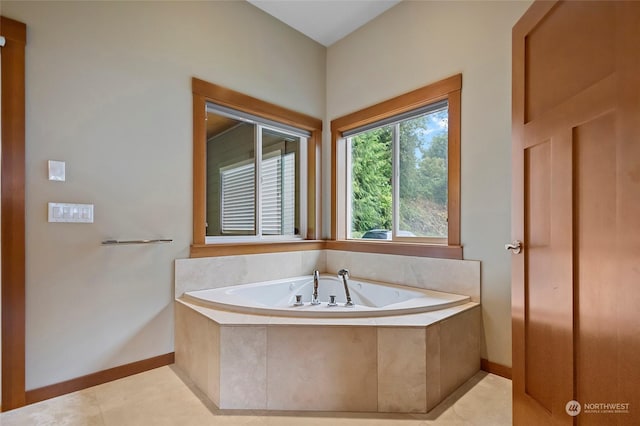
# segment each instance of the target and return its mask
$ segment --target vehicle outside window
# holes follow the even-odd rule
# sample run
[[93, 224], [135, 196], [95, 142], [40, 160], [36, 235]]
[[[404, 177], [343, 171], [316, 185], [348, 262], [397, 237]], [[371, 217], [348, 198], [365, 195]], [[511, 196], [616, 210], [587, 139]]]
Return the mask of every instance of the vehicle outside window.
[[361, 238], [366, 239], [376, 239], [391, 240], [391, 231], [389, 230], [383, 230], [378, 229], [374, 230], [371, 230], [364, 233]]

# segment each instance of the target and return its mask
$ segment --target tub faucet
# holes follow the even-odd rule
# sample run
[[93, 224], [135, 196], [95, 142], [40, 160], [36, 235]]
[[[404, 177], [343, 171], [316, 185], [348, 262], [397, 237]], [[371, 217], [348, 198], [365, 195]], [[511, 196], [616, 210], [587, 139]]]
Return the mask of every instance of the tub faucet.
[[311, 305], [319, 305], [320, 303], [318, 299], [318, 295], [319, 275], [320, 275], [318, 270], [313, 271], [313, 284], [314, 284], [313, 288], [313, 292], [311, 300]]
[[354, 303], [352, 302], [347, 282], [347, 280], [349, 277], [349, 271], [346, 269], [340, 269], [338, 272], [338, 277], [341, 277], [343, 281], [345, 291], [346, 299], [345, 307], [353, 307]]

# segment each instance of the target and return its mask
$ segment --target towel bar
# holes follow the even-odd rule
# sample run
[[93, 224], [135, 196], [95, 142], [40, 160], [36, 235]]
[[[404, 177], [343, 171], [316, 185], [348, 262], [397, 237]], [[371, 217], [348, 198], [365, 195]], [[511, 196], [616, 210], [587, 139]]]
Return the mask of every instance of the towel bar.
[[108, 240], [102, 241], [101, 245], [120, 245], [141, 244], [147, 244], [164, 243], [168, 243], [174, 241], [171, 239], [145, 239], [143, 240]]

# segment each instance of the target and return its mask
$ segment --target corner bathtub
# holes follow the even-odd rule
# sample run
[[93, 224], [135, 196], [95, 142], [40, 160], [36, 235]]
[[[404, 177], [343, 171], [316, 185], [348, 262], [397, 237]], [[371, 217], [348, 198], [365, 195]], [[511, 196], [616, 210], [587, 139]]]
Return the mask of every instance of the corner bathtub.
[[[310, 305], [313, 289], [313, 276], [306, 276], [227, 287], [186, 292], [184, 296], [184, 300], [207, 306], [239, 312], [279, 316], [310, 317], [375, 317], [425, 312], [449, 308], [470, 302], [470, 297], [466, 296], [396, 285], [377, 283], [356, 279], [349, 279], [348, 284], [354, 307], [344, 307], [346, 299], [343, 283], [340, 278], [330, 275], [321, 275], [318, 288], [320, 305]], [[329, 295], [335, 295], [338, 306], [328, 307]], [[303, 306], [294, 306], [296, 295], [302, 295]]]

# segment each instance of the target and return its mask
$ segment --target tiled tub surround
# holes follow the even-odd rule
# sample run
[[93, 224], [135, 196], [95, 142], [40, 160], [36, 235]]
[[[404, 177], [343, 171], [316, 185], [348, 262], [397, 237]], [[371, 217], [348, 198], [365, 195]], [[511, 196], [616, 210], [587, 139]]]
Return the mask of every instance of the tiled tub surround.
[[349, 269], [354, 276], [384, 282], [470, 296], [472, 301], [480, 302], [480, 261], [444, 259], [382, 254], [325, 250], [325, 267], [327, 272], [333, 272], [343, 268]]
[[181, 259], [175, 260], [175, 298], [180, 297], [184, 292], [230, 286], [311, 274], [315, 270], [326, 271], [326, 250], [312, 250], [307, 251], [229, 256], [202, 258]]
[[209, 308], [177, 299], [176, 304], [176, 336], [175, 343], [176, 363], [220, 409], [247, 409], [423, 413], [430, 410], [480, 369], [480, 306], [473, 302], [451, 308], [419, 314], [373, 318], [297, 318], [242, 314]]
[[474, 302], [446, 309], [418, 314], [372, 318], [296, 318], [243, 314], [209, 308], [179, 299], [176, 303], [175, 362], [217, 406], [223, 409], [247, 409], [424, 413], [431, 409], [480, 369], [480, 306]]
[[[176, 260], [175, 349], [176, 363], [217, 406], [223, 409], [251, 409], [392, 412], [422, 413], [427, 412], [480, 369], [480, 262], [325, 250]], [[203, 306], [181, 299], [183, 292], [311, 274], [314, 269], [333, 273], [344, 267], [361, 278], [471, 296], [472, 301], [466, 304], [432, 312], [375, 318], [296, 318], [235, 313]]]
[[349, 269], [353, 276], [372, 280], [470, 296], [472, 301], [480, 302], [480, 261], [459, 260], [328, 250], [307, 251], [216, 257], [206, 258], [180, 259], [175, 261], [175, 298], [180, 297], [186, 291], [198, 290], [236, 285], [310, 274], [316, 269], [321, 272], [334, 273], [343, 268]]

